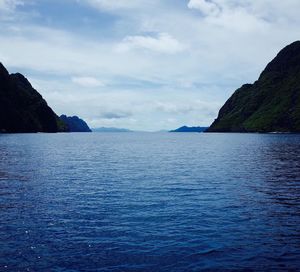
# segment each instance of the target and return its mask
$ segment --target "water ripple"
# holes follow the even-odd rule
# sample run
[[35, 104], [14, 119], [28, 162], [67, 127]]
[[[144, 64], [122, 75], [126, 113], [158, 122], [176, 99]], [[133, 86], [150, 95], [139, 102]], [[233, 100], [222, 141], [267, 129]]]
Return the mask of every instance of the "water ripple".
[[65, 134], [0, 135], [0, 271], [233, 271], [300, 271], [300, 135], [221, 134], [153, 134], [149, 133], [79, 134]]

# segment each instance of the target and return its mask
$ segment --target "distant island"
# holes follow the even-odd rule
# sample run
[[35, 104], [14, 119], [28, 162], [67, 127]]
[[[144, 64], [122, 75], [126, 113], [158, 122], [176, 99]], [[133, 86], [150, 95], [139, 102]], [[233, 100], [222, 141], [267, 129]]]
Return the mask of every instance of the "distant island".
[[61, 115], [60, 118], [63, 122], [67, 125], [69, 132], [92, 132], [92, 131], [84, 120], [81, 119], [77, 116], [75, 116], [69, 117], [65, 115]]
[[99, 128], [92, 128], [92, 131], [95, 132], [105, 132], [103, 133], [108, 132], [134, 132], [128, 129], [121, 128], [107, 127], [101, 127]]
[[9, 74], [5, 67], [0, 62], [0, 133], [25, 133], [48, 132], [54, 133], [55, 132], [72, 132], [84, 130], [89, 130], [90, 131], [86, 123], [82, 120], [75, 116], [70, 118], [64, 115], [60, 118], [48, 105], [41, 95], [32, 86], [28, 80], [21, 73]]
[[207, 127], [193, 127], [183, 126], [179, 128], [174, 130], [168, 131], [171, 132], [203, 132], [207, 130], [209, 128]]
[[300, 41], [296, 41], [280, 51], [276, 58], [269, 63], [258, 79], [254, 84], [246, 84], [234, 92], [234, 93], [221, 109], [217, 118], [207, 131], [210, 132], [300, 132]]

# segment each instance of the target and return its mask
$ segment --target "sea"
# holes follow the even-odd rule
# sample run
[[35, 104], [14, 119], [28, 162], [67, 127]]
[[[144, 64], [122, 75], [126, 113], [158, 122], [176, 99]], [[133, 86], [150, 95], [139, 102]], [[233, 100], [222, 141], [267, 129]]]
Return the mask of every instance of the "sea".
[[99, 271], [103, 272], [150, 271], [300, 271], [300, 135], [292, 134], [160, 133], [62, 133], [58, 134], [0, 134], [0, 271]]

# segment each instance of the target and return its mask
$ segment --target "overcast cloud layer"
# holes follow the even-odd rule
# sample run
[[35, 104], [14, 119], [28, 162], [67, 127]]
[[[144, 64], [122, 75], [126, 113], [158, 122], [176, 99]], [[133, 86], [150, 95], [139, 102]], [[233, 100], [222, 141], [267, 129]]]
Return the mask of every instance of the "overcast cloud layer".
[[12, 72], [21, 72], [28, 78], [58, 114], [78, 115], [86, 120], [91, 127], [110, 126], [153, 131], [163, 129], [171, 129], [184, 125], [209, 125], [217, 115], [218, 110], [227, 99], [241, 84], [253, 82], [268, 62], [286, 45], [300, 38], [300, 0], [206, 0], [24, 0], [0, 0], [0, 61]]

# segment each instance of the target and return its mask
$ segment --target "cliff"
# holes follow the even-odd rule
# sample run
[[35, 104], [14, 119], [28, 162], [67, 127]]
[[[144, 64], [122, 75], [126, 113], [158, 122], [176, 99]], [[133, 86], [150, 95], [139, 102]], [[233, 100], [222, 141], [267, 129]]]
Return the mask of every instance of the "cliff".
[[65, 115], [61, 115], [60, 118], [66, 124], [68, 128], [69, 132], [91, 132], [91, 130], [85, 121], [76, 116], [69, 117]]
[[9, 74], [5, 67], [0, 62], [0, 132], [14, 133], [37, 132], [55, 132], [66, 131], [66, 126], [48, 105], [41, 95], [32, 87], [30, 83], [23, 75], [18, 73], [14, 74]]
[[289, 45], [280, 51], [278, 55], [269, 63], [256, 82], [252, 84], [246, 84], [237, 90], [233, 94], [221, 109], [217, 118], [207, 131], [212, 132], [300, 132], [300, 40]]

